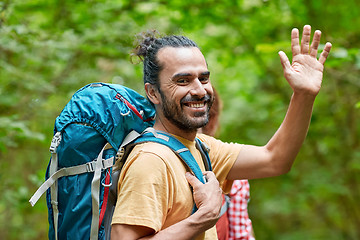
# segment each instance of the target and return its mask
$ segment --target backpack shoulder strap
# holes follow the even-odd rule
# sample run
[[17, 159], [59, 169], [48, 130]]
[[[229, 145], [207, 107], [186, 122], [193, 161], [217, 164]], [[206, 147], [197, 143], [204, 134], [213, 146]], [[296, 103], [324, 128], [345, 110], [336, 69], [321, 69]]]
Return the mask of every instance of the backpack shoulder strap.
[[[147, 142], [156, 142], [168, 146], [191, 170], [198, 179], [203, 183], [207, 182], [206, 181], [199, 166], [191, 153], [181, 142], [171, 135], [164, 132], [159, 132], [152, 128], [148, 128], [141, 134], [135, 131], [130, 132], [125, 138], [119, 149], [118, 154], [118, 160], [122, 162], [125, 161], [129, 153], [135, 145], [140, 143]], [[119, 176], [121, 169], [121, 163], [120, 166], [115, 169], [112, 174], [112, 181], [113, 185], [110, 190], [107, 208], [104, 219], [105, 225], [106, 239], [110, 239], [111, 225], [111, 221], [117, 199], [117, 184]], [[202, 156], [204, 162], [205, 168], [208, 172], [212, 170], [207, 148], [199, 139], [196, 139], [196, 146], [199, 150]], [[192, 214], [198, 209], [194, 203]]]
[[201, 154], [205, 167], [206, 171], [212, 171], [212, 168], [210, 159], [209, 154], [210, 148], [203, 142], [198, 138], [195, 139], [196, 143], [196, 148], [198, 149]]
[[[171, 149], [190, 169], [197, 178], [203, 183], [207, 182], [198, 164], [189, 150], [189, 149], [184, 146], [179, 140], [167, 133], [160, 131], [156, 131], [152, 128], [147, 128], [145, 132], [130, 145], [133, 145], [145, 142], [154, 142], [159, 143], [165, 145]], [[207, 160], [204, 162], [205, 166], [209, 165]]]

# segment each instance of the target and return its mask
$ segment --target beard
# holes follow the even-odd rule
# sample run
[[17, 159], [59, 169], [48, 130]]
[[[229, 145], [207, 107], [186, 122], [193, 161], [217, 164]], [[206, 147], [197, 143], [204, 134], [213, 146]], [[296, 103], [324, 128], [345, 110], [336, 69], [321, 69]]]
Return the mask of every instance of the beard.
[[[180, 106], [173, 101], [165, 96], [160, 89], [160, 93], [162, 101], [162, 111], [165, 117], [172, 123], [179, 128], [186, 132], [197, 131], [197, 129], [203, 127], [208, 123], [209, 119], [209, 112], [214, 99], [211, 95], [207, 94], [202, 98], [191, 96], [185, 96], [180, 102]], [[182, 108], [184, 102], [190, 102], [192, 101], [203, 101], [207, 104], [207, 108], [205, 112], [196, 112], [193, 117], [185, 114]]]

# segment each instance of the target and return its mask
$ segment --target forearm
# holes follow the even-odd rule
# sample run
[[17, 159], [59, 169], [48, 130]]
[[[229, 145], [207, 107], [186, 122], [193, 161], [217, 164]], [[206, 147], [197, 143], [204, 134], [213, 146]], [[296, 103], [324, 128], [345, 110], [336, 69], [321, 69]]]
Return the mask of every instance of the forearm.
[[270, 177], [283, 174], [289, 171], [296, 157], [307, 134], [310, 122], [315, 96], [305, 95], [307, 94], [294, 93], [292, 97], [285, 117], [280, 127], [265, 146], [260, 146], [244, 145], [235, 163], [228, 174], [227, 179], [235, 180], [236, 179], [249, 179]]
[[169, 239], [181, 239], [188, 240], [193, 239], [215, 225], [218, 219], [218, 214], [210, 213], [201, 209], [199, 210], [187, 218], [165, 229], [164, 229], [153, 235], [140, 238], [146, 240]]
[[275, 134], [265, 146], [265, 148], [268, 152], [276, 175], [289, 171], [302, 145], [307, 134], [311, 118], [315, 96], [304, 93], [295, 93], [292, 96], [289, 107], [283, 122]]
[[216, 178], [213, 172], [205, 172], [204, 174], [207, 180], [205, 184], [200, 183], [192, 174], [188, 173], [187, 172], [186, 177], [193, 189], [194, 200], [198, 209], [197, 211], [185, 219], [151, 236], [147, 236], [147, 237], [143, 239], [193, 239], [197, 236], [203, 233], [207, 230], [214, 226], [219, 218], [220, 211], [222, 203], [222, 191], [219, 186], [219, 183]]
[[279, 54], [284, 71], [284, 75], [290, 85], [294, 91], [285, 119], [277, 132], [265, 147], [271, 154], [271, 162], [275, 163], [275, 167], [282, 170], [279, 174], [289, 171], [295, 158], [298, 153], [303, 142], [307, 134], [310, 122], [314, 101], [316, 96], [320, 90], [323, 76], [324, 64], [331, 48], [331, 43], [326, 44], [323, 51], [320, 55], [319, 60], [317, 60], [317, 54], [320, 41], [321, 31], [315, 31], [311, 45], [310, 46], [311, 32], [311, 27], [305, 24], [300, 46], [299, 41], [299, 30], [293, 29], [291, 35], [291, 42], [293, 57], [291, 64], [284, 52], [280, 51]]
[[314, 101], [316, 96], [320, 90], [322, 82], [324, 65], [331, 48], [331, 43], [326, 43], [324, 49], [317, 60], [318, 47], [320, 42], [321, 31], [315, 31], [312, 43], [310, 46], [311, 28], [309, 25], [305, 25], [300, 46], [299, 39], [299, 33], [298, 29], [293, 29], [291, 33], [291, 45], [293, 56], [291, 64], [285, 53], [280, 50], [279, 55], [284, 72], [284, 76], [294, 92], [287, 113], [283, 122], [278, 130], [266, 145], [261, 147], [248, 145], [245, 145], [236, 160], [227, 177], [229, 179], [248, 179], [269, 177], [279, 175], [289, 171], [307, 134], [310, 122]]
[[193, 239], [215, 225], [218, 219], [219, 215], [219, 211], [212, 209], [203, 207], [205, 208], [199, 208], [195, 213], [181, 221], [178, 222], [156, 233], [155, 234], [153, 229], [146, 227], [134, 225], [118, 224], [112, 225], [111, 236], [111, 240], [134, 239], [154, 240], [161, 239]]

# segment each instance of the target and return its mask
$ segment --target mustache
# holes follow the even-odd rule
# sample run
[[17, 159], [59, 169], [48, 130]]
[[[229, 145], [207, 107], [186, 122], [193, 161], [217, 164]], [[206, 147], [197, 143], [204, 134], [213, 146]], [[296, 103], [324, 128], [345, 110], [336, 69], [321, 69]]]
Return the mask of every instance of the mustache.
[[208, 94], [207, 93], [204, 97], [200, 98], [196, 96], [186, 96], [183, 98], [182, 98], [180, 102], [181, 104], [185, 102], [194, 102], [201, 101], [210, 102], [213, 98], [213, 96]]

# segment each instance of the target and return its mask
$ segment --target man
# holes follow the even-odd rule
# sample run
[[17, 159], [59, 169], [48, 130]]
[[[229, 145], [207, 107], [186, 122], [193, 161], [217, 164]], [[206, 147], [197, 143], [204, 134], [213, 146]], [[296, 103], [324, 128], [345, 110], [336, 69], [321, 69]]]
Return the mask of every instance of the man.
[[[130, 154], [124, 166], [119, 179], [119, 194], [112, 224], [112, 239], [217, 239], [215, 226], [222, 202], [220, 185], [225, 192], [229, 191], [233, 180], [260, 178], [275, 176], [288, 172], [306, 136], [310, 121], [314, 100], [320, 89], [323, 75], [323, 66], [332, 46], [328, 42], [317, 60], [317, 55], [321, 32], [316, 30], [310, 47], [311, 26], [305, 25], [300, 46], [299, 41], [299, 30], [293, 29], [291, 35], [291, 42], [293, 57], [291, 64], [284, 52], [278, 52], [284, 71], [284, 76], [294, 91], [284, 121], [274, 135], [265, 146], [256, 146], [224, 143], [206, 135], [197, 134], [197, 129], [207, 124], [208, 113], [213, 100], [213, 91], [210, 81], [210, 74], [204, 57], [195, 43], [189, 39], [181, 36], [173, 36], [156, 39], [152, 38], [145, 38], [137, 49], [137, 54], [144, 59], [144, 80], [147, 97], [155, 106], [157, 112], [154, 128], [172, 134], [188, 147], [203, 171], [204, 167], [199, 153], [195, 147], [194, 140], [197, 136], [210, 147], [210, 156], [214, 172], [203, 172], [208, 180], [204, 185], [190, 174], [180, 160], [167, 147], [154, 143], [146, 143], [136, 146]], [[199, 209], [195, 213], [191, 214], [194, 201]]]

